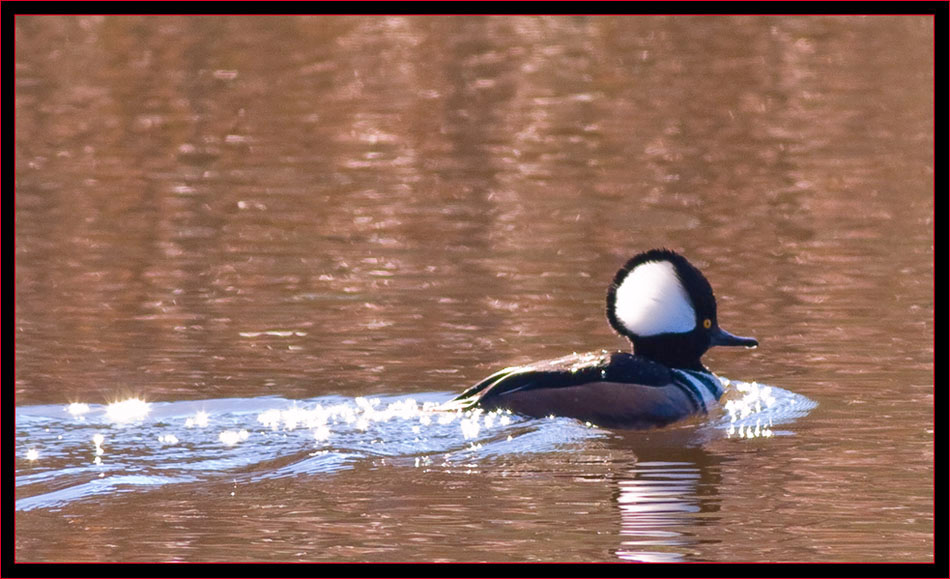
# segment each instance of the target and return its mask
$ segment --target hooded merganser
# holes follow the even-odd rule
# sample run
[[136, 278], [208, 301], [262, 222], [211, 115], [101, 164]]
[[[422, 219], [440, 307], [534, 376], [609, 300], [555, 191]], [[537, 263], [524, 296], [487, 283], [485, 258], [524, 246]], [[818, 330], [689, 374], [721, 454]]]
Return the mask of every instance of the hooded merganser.
[[705, 414], [722, 396], [724, 388], [719, 379], [701, 364], [700, 357], [712, 346], [758, 346], [757, 339], [731, 335], [717, 324], [716, 303], [711, 286], [701, 272], [680, 255], [669, 249], [651, 249], [630, 259], [618, 272], [608, 290], [606, 314], [614, 330], [631, 341], [634, 353], [604, 351], [584, 354], [575, 354], [552, 360], [501, 370], [469, 388], [450, 403], [454, 407], [491, 410], [504, 409], [531, 417], [562, 416], [574, 418], [605, 427], [641, 429], [663, 426], [694, 414]]

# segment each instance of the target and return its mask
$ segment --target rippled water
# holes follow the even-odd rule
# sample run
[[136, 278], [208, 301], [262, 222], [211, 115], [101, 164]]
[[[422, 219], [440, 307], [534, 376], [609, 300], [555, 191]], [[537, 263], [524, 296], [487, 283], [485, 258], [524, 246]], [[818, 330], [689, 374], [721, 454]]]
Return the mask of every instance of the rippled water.
[[[934, 310], [933, 19], [929, 17], [174, 17], [18, 16], [16, 20], [16, 365], [16, 559], [23, 561], [930, 561], [934, 560]], [[437, 412], [434, 407], [503, 366], [622, 346], [602, 315], [607, 285], [628, 256], [655, 245], [679, 249], [703, 270], [716, 290], [722, 327], [761, 341], [756, 351], [713, 349], [703, 361], [732, 380], [723, 411], [647, 433], [607, 430], [569, 420]]]
[[[376, 460], [395, 469], [413, 467], [449, 469], [470, 468], [496, 456], [559, 452], [586, 441], [610, 435], [595, 426], [568, 419], [528, 420], [508, 412], [448, 411], [441, 408], [452, 397], [433, 393], [422, 402], [415, 397], [361, 398], [327, 397], [296, 402], [275, 398], [149, 403], [135, 397], [106, 405], [20, 406], [16, 416], [24, 459], [31, 465], [17, 480], [23, 490], [56, 488], [18, 500], [16, 509], [63, 508], [75, 501], [148, 487], [202, 482], [235, 475], [247, 483], [298, 475], [328, 473], [354, 468], [355, 462]], [[757, 384], [735, 383], [720, 416], [677, 434], [685, 445], [695, 445], [714, 437], [757, 438], [791, 433], [777, 427], [806, 414], [816, 403], [793, 393]]]
[[[152, 501], [156, 493], [184, 494], [212, 490], [236, 501], [271, 485], [312, 483], [348, 471], [374, 470], [361, 485], [379, 484], [378, 478], [531, 476], [535, 458], [568, 457], [571, 464], [588, 465], [570, 479], [606, 482], [616, 459], [595, 457], [606, 442], [637, 448], [645, 442], [650, 450], [639, 451], [631, 470], [610, 483], [618, 491], [610, 510], [619, 510], [623, 540], [615, 555], [621, 559], [649, 561], [688, 561], [678, 548], [694, 541], [671, 528], [689, 522], [680, 518], [699, 512], [704, 473], [694, 461], [676, 457], [694, 455], [714, 440], [765, 438], [794, 434], [782, 427], [814, 409], [816, 403], [788, 391], [755, 383], [731, 382], [720, 412], [660, 431], [629, 437], [566, 418], [528, 419], [507, 412], [447, 411], [440, 408], [452, 395], [437, 393], [420, 397], [355, 398], [329, 397], [298, 401], [270, 398], [151, 403], [133, 398], [106, 405], [28, 406], [18, 408], [16, 419], [23, 454], [17, 484], [22, 496], [15, 505], [21, 516], [70, 510], [80, 505], [116, 500], [131, 493], [130, 501]], [[367, 548], [359, 554], [369, 559], [385, 558], [393, 550]], [[264, 558], [299, 556], [278, 543]], [[310, 559], [337, 559], [339, 551], [305, 553]], [[520, 558], [506, 546], [500, 546], [491, 558]], [[451, 502], [442, 506], [446, 520], [458, 514]], [[539, 466], [535, 476], [565, 476]], [[474, 556], [467, 550], [445, 560], [469, 559]], [[182, 556], [192, 552], [193, 546], [182, 545]], [[319, 492], [344, 493], [332, 486]], [[79, 557], [96, 559], [95, 550]]]

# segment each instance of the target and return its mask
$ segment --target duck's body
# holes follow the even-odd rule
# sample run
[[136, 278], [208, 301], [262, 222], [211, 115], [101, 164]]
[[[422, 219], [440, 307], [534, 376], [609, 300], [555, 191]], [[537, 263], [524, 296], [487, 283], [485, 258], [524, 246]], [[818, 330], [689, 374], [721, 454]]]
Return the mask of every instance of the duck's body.
[[647, 358], [623, 352], [602, 352], [597, 353], [575, 354], [561, 358], [503, 370], [478, 383], [459, 396], [458, 400], [470, 400], [477, 406], [486, 410], [505, 409], [531, 417], [564, 416], [576, 418], [604, 427], [632, 428], [648, 428], [666, 425], [697, 413], [706, 413], [718, 400], [724, 390], [717, 377], [707, 372], [670, 368]]
[[706, 414], [724, 393], [720, 380], [700, 363], [700, 357], [711, 345], [758, 345], [754, 339], [736, 337], [718, 328], [714, 298], [710, 286], [700, 272], [681, 256], [669, 250], [651, 250], [634, 257], [618, 273], [608, 291], [607, 316], [612, 326], [633, 343], [634, 353], [604, 351], [570, 356], [502, 370], [474, 385], [456, 398], [453, 404], [490, 410], [504, 409], [531, 417], [560, 416], [571, 417], [605, 427], [642, 429], [663, 426], [695, 414]]

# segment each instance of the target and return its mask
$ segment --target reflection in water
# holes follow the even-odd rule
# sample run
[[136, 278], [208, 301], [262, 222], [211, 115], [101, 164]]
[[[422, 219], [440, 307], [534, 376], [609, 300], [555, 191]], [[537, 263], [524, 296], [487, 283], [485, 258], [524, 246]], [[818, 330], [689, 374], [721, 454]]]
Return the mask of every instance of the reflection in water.
[[615, 443], [634, 452], [638, 458], [633, 467], [617, 477], [616, 501], [621, 519], [621, 540], [616, 555], [622, 559], [647, 562], [695, 561], [699, 542], [714, 543], [719, 540], [700, 536], [695, 526], [714, 526], [719, 520], [721, 481], [719, 458], [704, 448], [719, 437], [746, 439], [792, 435], [791, 431], [779, 428], [805, 416], [818, 405], [814, 401], [783, 389], [756, 383], [750, 383], [719, 377], [726, 386], [721, 415], [691, 428], [674, 428], [656, 431], [641, 437], [628, 433], [617, 436]]
[[[621, 535], [623, 539], [617, 551], [619, 557], [626, 560], [650, 562], [670, 562], [687, 560], [688, 547], [694, 541], [685, 530], [698, 519], [691, 514], [702, 511], [697, 485], [701, 484], [701, 475], [695, 464], [687, 462], [661, 462], [638, 462], [625, 478], [618, 481], [619, 495], [617, 500], [621, 516]], [[708, 499], [703, 498], [703, 503], [708, 503]], [[663, 547], [676, 547], [671, 550]]]
[[[927, 560], [933, 557], [933, 226], [933, 19], [925, 16], [521, 17], [336, 16], [328, 17], [30, 16], [16, 17], [16, 325], [17, 557], [33, 560], [361, 560], [365, 559], [604, 560], [626, 552], [695, 560]], [[669, 433], [684, 439], [653, 455], [643, 440], [567, 422], [456, 418], [450, 424], [395, 418], [360, 424], [359, 396], [388, 403], [458, 391], [493, 368], [612, 346], [614, 338], [603, 318], [603, 290], [620, 263], [637, 251], [662, 244], [688, 253], [715, 282], [729, 324], [748, 328], [763, 344], [747, 357], [711, 351], [707, 364], [716, 371], [779, 386], [822, 402], [818, 409], [787, 407], [805, 419], [792, 426], [763, 410], [732, 405], [706, 429], [695, 424]], [[708, 505], [657, 472], [673, 502], [700, 510], [667, 512], [677, 545], [619, 545], [652, 537], [619, 535], [611, 489], [627, 494], [615, 480], [647, 481], [644, 464], [695, 466], [725, 507], [717, 516], [735, 540], [717, 544], [720, 528], [702, 526]], [[343, 404], [356, 418], [296, 415], [291, 399], [304, 411]], [[277, 431], [256, 418], [276, 410]], [[712, 459], [676, 452], [678, 447], [702, 449]]]

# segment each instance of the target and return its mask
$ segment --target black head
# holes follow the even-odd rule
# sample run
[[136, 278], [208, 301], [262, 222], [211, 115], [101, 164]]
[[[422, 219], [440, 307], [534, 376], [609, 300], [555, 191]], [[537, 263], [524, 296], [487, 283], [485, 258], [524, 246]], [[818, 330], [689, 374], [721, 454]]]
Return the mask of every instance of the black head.
[[607, 317], [612, 327], [620, 334], [631, 340], [635, 353], [672, 367], [702, 369], [700, 358], [712, 346], [738, 346], [755, 347], [759, 343], [753, 338], [745, 338], [732, 335], [718, 326], [715, 298], [710, 284], [699, 270], [674, 251], [666, 249], [653, 249], [637, 255], [628, 261], [618, 272], [609, 288], [607, 298]]

